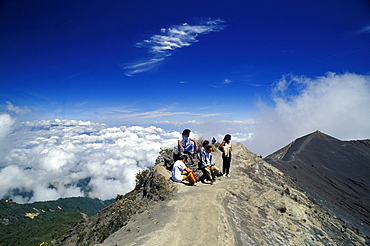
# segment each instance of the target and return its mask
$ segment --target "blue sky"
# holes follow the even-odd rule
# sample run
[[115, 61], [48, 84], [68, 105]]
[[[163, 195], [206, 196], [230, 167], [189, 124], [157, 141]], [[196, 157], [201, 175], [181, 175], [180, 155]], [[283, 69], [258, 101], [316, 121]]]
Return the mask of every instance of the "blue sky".
[[[0, 8], [0, 101], [3, 111], [15, 112], [11, 107], [19, 109], [17, 117], [22, 120], [46, 120], [61, 119], [90, 121], [115, 125], [155, 124], [177, 122], [249, 121], [259, 119], [262, 105], [276, 109], [276, 101], [273, 96], [275, 86], [286, 76], [308, 77], [313, 80], [330, 72], [341, 75], [349, 73], [368, 77], [370, 70], [370, 6], [366, 0], [284, 1], [219, 1], [141, 1], [2, 1]], [[302, 93], [299, 87], [284, 91], [297, 95]]]

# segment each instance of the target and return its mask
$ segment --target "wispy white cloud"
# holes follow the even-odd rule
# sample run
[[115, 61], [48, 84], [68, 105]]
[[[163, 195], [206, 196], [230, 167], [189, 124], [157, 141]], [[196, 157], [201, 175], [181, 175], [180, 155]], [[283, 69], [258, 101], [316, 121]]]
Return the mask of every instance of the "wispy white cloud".
[[360, 31], [359, 29], [359, 33], [370, 33], [370, 25], [366, 25], [368, 26], [364, 26]]
[[188, 112], [176, 111], [172, 111], [167, 108], [163, 109], [161, 109], [150, 111], [133, 113], [129, 114], [119, 115], [118, 118], [124, 119], [122, 118], [137, 119], [158, 118], [165, 117], [165, 116], [184, 115], [189, 115], [192, 113]]
[[180, 25], [173, 26], [169, 28], [161, 28], [160, 34], [154, 35], [148, 39], [143, 41], [136, 44], [137, 47], [147, 48], [149, 53], [154, 54], [154, 58], [151, 58], [146, 61], [130, 65], [123, 68], [126, 72], [125, 74], [128, 76], [132, 76], [139, 73], [143, 72], [148, 71], [159, 65], [166, 57], [171, 55], [177, 49], [189, 46], [198, 41], [196, 36], [207, 34], [211, 32], [217, 32], [223, 29], [225, 27], [221, 24], [225, 22], [220, 19], [208, 19], [210, 20], [202, 21], [196, 25], [191, 25], [187, 23]]
[[152, 69], [159, 65], [163, 60], [164, 62], [164, 58], [153, 58], [143, 62], [127, 66], [126, 65], [123, 69], [127, 70], [127, 72], [125, 74], [130, 77], [135, 75], [136, 74], [151, 70]]
[[211, 117], [220, 116], [224, 114], [222, 113], [213, 113], [211, 114], [199, 114], [200, 117]]
[[14, 106], [11, 102], [7, 101], [6, 102], [7, 104], [6, 109], [11, 112], [13, 112], [18, 115], [22, 115], [30, 112], [32, 111], [27, 107], [26, 106], [24, 107]]
[[203, 118], [221, 116], [224, 114], [222, 113], [208, 113], [208, 110], [202, 109], [194, 109], [192, 112], [180, 110], [177, 108], [165, 107], [167, 108], [163, 108], [155, 110], [150, 111], [138, 112], [135, 110], [129, 112], [123, 113], [125, 112], [110, 115], [109, 117], [111, 118], [113, 117], [120, 120], [124, 119], [129, 120], [133, 122], [139, 123], [141, 120], [152, 119], [162, 119], [170, 117], [170, 118], [175, 117], [182, 117], [180, 118], [187, 117], [185, 118], [194, 117], [198, 117]]
[[261, 87], [263, 85], [259, 84], [255, 84], [251, 83], [248, 85], [255, 87]]
[[171, 52], [179, 48], [189, 46], [193, 43], [199, 41], [195, 38], [199, 35], [203, 35], [212, 32], [216, 32], [222, 30], [223, 27], [219, 24], [224, 22], [219, 19], [215, 20], [210, 20], [203, 22], [198, 25], [189, 25], [187, 22], [182, 25], [173, 26], [167, 29], [165, 28], [161, 29], [161, 34], [155, 35], [149, 39], [144, 41], [137, 44], [138, 47], [144, 47], [148, 48], [151, 53], [158, 55], [158, 54], [171, 55]]
[[212, 87], [217, 88], [221, 88], [226, 86], [232, 83], [233, 81], [229, 79], [225, 79], [220, 83], [211, 85]]

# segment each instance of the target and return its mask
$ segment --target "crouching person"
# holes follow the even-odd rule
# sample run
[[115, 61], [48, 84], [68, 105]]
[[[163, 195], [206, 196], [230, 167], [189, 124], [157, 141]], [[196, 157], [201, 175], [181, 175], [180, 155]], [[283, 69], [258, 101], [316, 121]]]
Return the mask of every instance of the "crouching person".
[[171, 177], [173, 181], [177, 182], [181, 182], [184, 180], [188, 180], [191, 185], [196, 186], [200, 186], [195, 182], [197, 181], [196, 177], [192, 171], [191, 169], [187, 168], [185, 164], [186, 160], [186, 156], [180, 156], [178, 160], [174, 163], [172, 171], [172, 175]]
[[220, 173], [218, 166], [217, 168], [213, 160], [212, 151], [212, 146], [209, 145], [205, 147], [205, 151], [201, 152], [200, 158], [201, 164], [200, 162], [200, 167], [205, 174], [206, 175], [206, 179], [210, 181], [212, 185], [216, 180], [216, 178]]
[[199, 149], [197, 141], [191, 136], [191, 132], [189, 129], [185, 129], [180, 137], [179, 136], [178, 143], [178, 152], [180, 157], [186, 153], [189, 154], [193, 162], [194, 160], [194, 155]]

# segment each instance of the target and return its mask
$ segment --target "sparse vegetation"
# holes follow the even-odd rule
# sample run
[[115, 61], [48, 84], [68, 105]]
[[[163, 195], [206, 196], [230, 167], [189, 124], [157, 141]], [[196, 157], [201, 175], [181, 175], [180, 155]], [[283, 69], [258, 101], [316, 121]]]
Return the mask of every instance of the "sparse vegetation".
[[172, 148], [162, 147], [161, 147], [159, 152], [160, 156], [171, 156], [173, 151], [173, 150]]
[[175, 147], [174, 148], [162, 147], [161, 146], [159, 153], [159, 155], [156, 160], [155, 163], [158, 164], [164, 161], [164, 158], [172, 158], [173, 156], [174, 151]]
[[137, 173], [135, 177], [136, 178], [135, 183], [136, 181], [136, 185], [134, 189], [135, 190], [139, 190], [142, 186], [145, 180], [145, 179], [149, 172], [149, 169], [144, 169], [146, 170], [143, 170]]

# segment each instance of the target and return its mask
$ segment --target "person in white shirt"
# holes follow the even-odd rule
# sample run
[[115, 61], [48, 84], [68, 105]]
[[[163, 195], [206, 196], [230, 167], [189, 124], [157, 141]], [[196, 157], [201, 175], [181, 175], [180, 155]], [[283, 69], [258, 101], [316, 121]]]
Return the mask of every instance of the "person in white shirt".
[[191, 137], [190, 132], [192, 132], [188, 129], [185, 129], [180, 137], [179, 136], [178, 143], [178, 150], [179, 156], [181, 156], [185, 154], [186, 152], [190, 154], [191, 158], [194, 158], [194, 153], [199, 150], [198, 144], [196, 140], [195, 139]]
[[209, 145], [205, 147], [205, 151], [202, 152], [200, 156], [200, 162], [201, 160], [200, 167], [205, 174], [207, 179], [213, 184], [216, 180], [216, 178], [219, 174], [220, 173], [219, 169], [215, 164], [213, 158], [212, 151], [212, 147], [213, 146]]
[[196, 186], [200, 186], [196, 183], [197, 181], [196, 177], [194, 174], [191, 169], [187, 168], [185, 164], [186, 160], [186, 157], [184, 156], [180, 156], [178, 160], [174, 163], [172, 170], [172, 174], [171, 179], [176, 182], [181, 182], [184, 180], [188, 180], [191, 185]]

